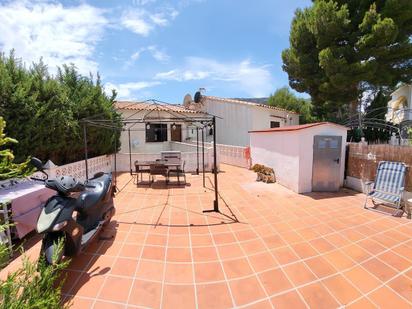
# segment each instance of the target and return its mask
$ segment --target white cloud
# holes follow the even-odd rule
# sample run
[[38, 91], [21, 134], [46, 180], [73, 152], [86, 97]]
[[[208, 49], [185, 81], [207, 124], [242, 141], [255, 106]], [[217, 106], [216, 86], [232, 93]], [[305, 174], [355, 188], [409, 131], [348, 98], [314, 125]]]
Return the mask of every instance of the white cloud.
[[153, 29], [153, 25], [146, 19], [145, 15], [145, 11], [141, 10], [134, 10], [132, 11], [124, 12], [121, 18], [121, 22], [124, 27], [128, 29], [137, 34], [144, 36], [148, 36], [149, 34]]
[[112, 83], [109, 82], [104, 85], [105, 92], [109, 95], [111, 95], [113, 89], [116, 90], [118, 99], [133, 99], [137, 96], [139, 91], [156, 86], [161, 84], [161, 82], [157, 81], [141, 81], [139, 82], [133, 82], [116, 84]]
[[108, 23], [102, 10], [86, 4], [75, 6], [66, 7], [59, 3], [42, 1], [38, 2], [23, 1], [7, 2], [0, 6], [0, 46], [2, 51], [7, 52], [15, 48], [16, 55], [23, 58], [26, 63], [36, 62], [42, 57], [44, 62], [49, 65], [50, 70], [54, 72], [56, 67], [66, 63], [74, 63], [82, 74], [87, 74], [91, 71], [95, 72], [99, 65], [92, 59], [96, 45], [102, 37], [104, 29]]
[[170, 58], [170, 57], [165, 51], [160, 49], [155, 45], [151, 45], [151, 46], [141, 48], [135, 52], [131, 55], [129, 60], [127, 60], [124, 64], [124, 69], [126, 69], [130, 67], [130, 66], [134, 64], [134, 62], [138, 60], [144, 52], [146, 52], [150, 54], [154, 59], [160, 62], [167, 62]]
[[196, 57], [187, 57], [184, 67], [168, 71], [157, 73], [154, 78], [156, 80], [172, 80], [179, 81], [202, 80], [210, 80], [220, 82], [225, 82], [235, 87], [248, 94], [256, 97], [269, 95], [273, 88], [273, 79], [267, 65], [263, 65], [259, 66], [255, 65], [248, 59], [238, 62], [223, 63], [212, 59]]
[[165, 62], [169, 60], [170, 58], [170, 56], [165, 52], [164, 51], [159, 49], [158, 47], [153, 45], [154, 46], [151, 46], [147, 47], [147, 49], [151, 54], [154, 59], [161, 62]]
[[170, 24], [171, 21], [175, 19], [178, 15], [178, 11], [172, 8], [164, 8], [156, 12], [152, 12], [142, 8], [132, 8], [124, 11], [121, 17], [121, 24], [126, 28], [133, 32], [142, 36], [147, 36], [157, 27], [164, 27]]
[[140, 50], [139, 50], [131, 55], [130, 59], [133, 61], [135, 61], [139, 59], [141, 54], [143, 51], [141, 48]]

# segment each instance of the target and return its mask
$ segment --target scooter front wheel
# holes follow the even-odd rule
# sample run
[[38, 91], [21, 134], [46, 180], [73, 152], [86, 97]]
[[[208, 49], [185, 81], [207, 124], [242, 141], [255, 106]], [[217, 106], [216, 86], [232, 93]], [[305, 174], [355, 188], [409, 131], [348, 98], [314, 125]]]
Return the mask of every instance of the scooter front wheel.
[[59, 233], [49, 233], [44, 236], [42, 243], [41, 254], [44, 258], [47, 265], [54, 265], [59, 263], [62, 261], [64, 250], [64, 245], [65, 240], [63, 235]]

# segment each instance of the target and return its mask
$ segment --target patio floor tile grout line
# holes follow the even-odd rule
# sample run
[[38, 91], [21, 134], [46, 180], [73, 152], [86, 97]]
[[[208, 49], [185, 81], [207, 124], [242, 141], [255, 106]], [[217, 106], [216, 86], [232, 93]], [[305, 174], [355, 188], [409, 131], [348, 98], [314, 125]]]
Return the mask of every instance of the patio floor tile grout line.
[[[218, 257], [218, 261], [222, 270], [224, 278], [224, 281], [226, 285], [229, 292], [229, 294], [231, 298], [233, 308], [236, 308], [236, 304], [231, 287], [230, 288], [229, 280], [224, 267], [223, 262], [220, 256], [220, 253], [218, 249], [214, 238], [211, 230], [209, 226], [208, 227], [208, 234], [212, 241], [213, 245], [213, 247], [216, 251], [217, 257]], [[206, 217], [206, 221], [208, 222], [209, 218]], [[204, 206], [202, 202], [201, 200], [201, 204]], [[209, 281], [208, 284], [210, 283]]]
[[[148, 229], [150, 228], [147, 228], [144, 240], [140, 254], [140, 258], [138, 260], [135, 270], [132, 282], [131, 288], [130, 288], [128, 296], [126, 300], [126, 306], [129, 306], [130, 299], [134, 286], [136, 282], [136, 275], [138, 270], [140, 266], [141, 259], [143, 255], [144, 249], [146, 244], [148, 233]], [[147, 195], [146, 194], [142, 204], [144, 205], [147, 199]], [[152, 209], [151, 219], [152, 219], [154, 215], [154, 211]], [[160, 195], [156, 198], [159, 200], [160, 199]], [[139, 214], [138, 212], [137, 217]]]
[[[126, 233], [125, 237], [121, 242], [121, 246], [118, 252], [111, 265], [111, 267], [110, 271], [111, 273], [111, 271], [113, 267], [116, 263], [119, 257], [120, 253], [124, 246], [126, 242], [127, 237], [132, 229], [133, 226], [131, 225]], [[107, 277], [110, 276], [110, 273], [109, 274], [105, 275], [103, 282], [100, 287], [100, 288], [92, 305], [92, 308], [94, 308], [96, 304], [96, 301], [99, 297], [107, 280]], [[132, 287], [131, 285], [129, 288], [129, 292], [132, 288]], [[134, 200], [136, 197], [133, 198], [133, 199]], [[133, 207], [131, 206], [129, 205], [129, 207]]]
[[[185, 207], [180, 209], [184, 211], [188, 226], [189, 246], [181, 246], [182, 242], [175, 242], [176, 246], [170, 244], [171, 231], [172, 227], [168, 227], [165, 234], [162, 229], [148, 232], [152, 227], [147, 227], [144, 237], [143, 247], [136, 267], [134, 276], [107, 274], [95, 298], [72, 295], [77, 283], [90, 266], [100, 256], [114, 257], [113, 265], [121, 258], [136, 260], [135, 258], [123, 257], [120, 251], [116, 254], [98, 254], [106, 243], [105, 241], [98, 245], [94, 252], [85, 252], [90, 260], [80, 269], [69, 270], [80, 274], [64, 296], [93, 300], [93, 307], [99, 301], [139, 308], [145, 307], [128, 304], [135, 281], [139, 278], [137, 274], [141, 261], [150, 261], [164, 264], [162, 280], [145, 279], [149, 282], [159, 282], [162, 286], [161, 298], [166, 283], [165, 276], [168, 252], [169, 248], [189, 248], [191, 255], [191, 262], [170, 261], [171, 264], [186, 264], [191, 263], [195, 298], [197, 297], [196, 289], [202, 285], [196, 281], [194, 267], [196, 263], [210, 263], [211, 261], [194, 261], [193, 248], [213, 247], [217, 254], [217, 260], [212, 260], [219, 263], [224, 273], [224, 280], [208, 281], [203, 284], [211, 284], [224, 282], [228, 287], [232, 305], [236, 305], [229, 282], [248, 278], [257, 278], [266, 297], [252, 301], [239, 307], [247, 307], [263, 301], [269, 301], [274, 297], [294, 291], [298, 292], [301, 299], [307, 305], [305, 300], [298, 290], [313, 283], [320, 283], [337, 303], [342, 304], [322, 281], [340, 275], [361, 295], [347, 303], [352, 305], [363, 298], [376, 306], [370, 297], [373, 293], [383, 287], [387, 288], [403, 301], [412, 304], [410, 300], [392, 288], [388, 283], [412, 270], [412, 266], [402, 270], [402, 264], [396, 268], [387, 262], [384, 257], [388, 252], [409, 262], [412, 260], [405, 250], [410, 246], [411, 240], [407, 238], [411, 229], [410, 221], [403, 218], [391, 218], [381, 215], [366, 213], [360, 207], [352, 206], [361, 199], [357, 196], [349, 196], [337, 201], [330, 198], [314, 201], [306, 207], [311, 201], [309, 197], [294, 197], [290, 203], [284, 195], [279, 200], [274, 198], [270, 192], [260, 198], [256, 198], [255, 194], [246, 190], [235, 182], [235, 188], [228, 186], [222, 186], [222, 195], [228, 203], [238, 205], [233, 209], [248, 223], [243, 225], [226, 225], [227, 230], [222, 226], [208, 226], [205, 232], [201, 229], [193, 235], [189, 218], [198, 216], [197, 207], [194, 213], [189, 213], [189, 198], [194, 197], [204, 203], [210, 196], [200, 196], [202, 190], [189, 191], [185, 190], [183, 195], [171, 188], [167, 193], [178, 198], [184, 197]], [[250, 275], [228, 279], [223, 266], [223, 262], [239, 259], [239, 257], [228, 257], [223, 260], [220, 250], [224, 248], [230, 249], [230, 246], [238, 246], [253, 271]], [[133, 280], [129, 293], [127, 303], [105, 300], [99, 298], [104, 285], [109, 276], [129, 279]], [[269, 295], [259, 280], [259, 274], [279, 268], [291, 283], [293, 288]], [[302, 258], [297, 254], [298, 260], [284, 264], [279, 263], [274, 251], [281, 248], [287, 248], [296, 254], [294, 244], [305, 244], [310, 247], [316, 255]], [[366, 293], [362, 292], [346, 274], [357, 266], [378, 280], [378, 286]], [[305, 265], [316, 279], [300, 285], [294, 285], [285, 272], [283, 268], [301, 262]], [[308, 265], [307, 261], [317, 257], [324, 257], [334, 270], [333, 274], [324, 277], [316, 275]], [[367, 262], [375, 259], [396, 272], [385, 281], [382, 280], [363, 266]], [[249, 258], [267, 252], [279, 265], [256, 272]], [[126, 244], [136, 244], [140, 246], [141, 242], [133, 242], [129, 235], [137, 233], [142, 234], [139, 230], [134, 231], [133, 224], [126, 229], [128, 223], [124, 222], [118, 236], [122, 236], [121, 248]], [[127, 203], [127, 198], [131, 196], [140, 198], [142, 191], [151, 201], [155, 195], [162, 199], [165, 195], [151, 194], [151, 189], [143, 190], [128, 191], [126, 195], [118, 196], [117, 202], [123, 204]], [[164, 247], [165, 255], [163, 261], [142, 257], [144, 247]], [[325, 254], [337, 252], [350, 261], [352, 265], [341, 267], [325, 258]], [[193, 246], [192, 235], [209, 236], [212, 243], [208, 245]], [[166, 237], [166, 244], [162, 246], [154, 244], [146, 243], [149, 235], [161, 235]], [[285, 245], [272, 247], [266, 242], [265, 237], [275, 235], [283, 241]], [[214, 236], [232, 234], [237, 241], [226, 243], [216, 242]], [[253, 230], [255, 238], [241, 240], [236, 233]], [[361, 257], [346, 252], [354, 245], [365, 251]], [[154, 207], [150, 213], [142, 211], [142, 217], [147, 221], [149, 213], [153, 217], [159, 207]], [[250, 247], [252, 250], [245, 250], [254, 242], [262, 243], [263, 247]], [[321, 240], [329, 244], [325, 249], [314, 240]], [[202, 217], [209, 223], [213, 223], [216, 218]], [[281, 203], [283, 207], [269, 207], [273, 204]], [[375, 242], [380, 247], [373, 251]], [[170, 285], [188, 285], [182, 282]], [[169, 226], [173, 218], [169, 215]], [[183, 217], [179, 214], [176, 218], [179, 220]], [[265, 228], [271, 232], [265, 234]], [[327, 208], [333, 206], [333, 211]], [[251, 209], [249, 205], [255, 205]], [[344, 243], [340, 242], [339, 236]], [[345, 210], [349, 206], [349, 211]]]
[[[279, 268], [285, 276], [290, 283], [294, 286], [293, 282], [288, 275], [284, 269], [284, 265], [281, 265], [278, 260], [273, 254], [269, 247], [267, 246], [266, 242], [262, 239], [261, 240], [262, 242], [266, 248], [269, 253], [274, 259], [278, 263], [279, 267], [274, 268], [276, 269]], [[294, 287], [293, 291], [297, 291], [296, 292], [299, 296], [299, 297], [305, 305], [309, 308], [309, 306], [306, 301], [301, 294], [299, 290], [295, 287]], [[256, 231], [252, 225], [251, 224], [251, 228], [261, 239], [262, 237], [256, 232]], [[272, 295], [273, 296], [268, 297], [268, 298], [271, 303], [272, 307], [273, 307], [271, 300], [274, 296]], [[265, 270], [266, 273], [269, 270]]]
[[[323, 252], [326, 253], [332, 252], [338, 249], [343, 249], [354, 244], [358, 244], [363, 241], [369, 239], [372, 241], [377, 242], [377, 241], [370, 238], [363, 238], [356, 241], [352, 241], [345, 236], [341, 236], [346, 238], [350, 243], [340, 248], [335, 248], [328, 251]], [[309, 242], [318, 239], [323, 238], [326, 242], [331, 243], [322, 236], [316, 238], [309, 240], [309, 241], [305, 240], [297, 242], [293, 242], [292, 244], [297, 244], [303, 242]], [[236, 242], [229, 242], [231, 243], [219, 244], [215, 245], [219, 248], [220, 247], [239, 244]], [[242, 241], [242, 244], [252, 242], [261, 238], [257, 237], [249, 240]], [[97, 253], [89, 252], [84, 253], [88, 255], [100, 256], [101, 254]], [[127, 242], [127, 239], [126, 242], [128, 244], [142, 245], [142, 242]], [[154, 247], [163, 247], [162, 245], [150, 244], [147, 246]], [[290, 245], [284, 245], [282, 246], [276, 247], [276, 249], [284, 248]], [[205, 248], [210, 246], [205, 245], [203, 246], [196, 246], [196, 248]], [[187, 247], [175, 246], [172, 248], [185, 248], [189, 248]], [[383, 232], [376, 233], [375, 236], [381, 234], [385, 233], [385, 231], [381, 231]], [[275, 232], [280, 237], [282, 237], [281, 233]], [[224, 261], [233, 259], [237, 258], [227, 258], [229, 259], [224, 259]], [[187, 263], [185, 262], [170, 262], [173, 263]], [[261, 251], [254, 254], [259, 254], [265, 251]], [[134, 259], [135, 258], [125, 257], [124, 258]], [[115, 257], [115, 255], [106, 255], [109, 256]], [[228, 234], [226, 232], [219, 234]], [[154, 234], [157, 235], [165, 235], [163, 234]], [[138, 234], [146, 234], [140, 232]], [[244, 231], [243, 229], [239, 231]], [[316, 252], [318, 250], [315, 248]], [[145, 260], [150, 260], [149, 258]], [[369, 249], [364, 249], [367, 250]]]
[[[164, 287], [166, 284], [166, 279], [165, 281], [167, 267], [168, 247], [169, 240], [170, 234], [170, 227], [167, 227], [167, 229], [166, 244], [164, 245], [165, 249], [165, 254], [163, 264], [163, 273], [162, 278], [163, 278], [161, 286], [160, 303], [160, 308], [163, 308], [163, 301]], [[170, 225], [171, 215], [171, 211], [169, 207], [167, 207], [168, 205], [170, 194], [170, 190], [168, 190], [168, 197], [165, 205], [168, 209], [168, 222]], [[163, 210], [159, 216], [157, 223], [159, 223], [163, 212]]]
[[[391, 268], [398, 273], [398, 270], [393, 267], [377, 257], [383, 253], [391, 251], [392, 249], [402, 245], [410, 241], [409, 239], [388, 248], [377, 254], [374, 254], [370, 252], [371, 256], [361, 262], [356, 261], [350, 256], [346, 254], [344, 250], [342, 250], [345, 246], [342, 248], [337, 248], [330, 252], [338, 251], [351, 260], [356, 264], [344, 270], [346, 272], [358, 266], [378, 280], [380, 283], [382, 280], [365, 268], [362, 264], [366, 262], [375, 258], [382, 262], [384, 264]], [[353, 286], [365, 297], [369, 300], [375, 305], [377, 306], [372, 300], [356, 286], [349, 279], [349, 283]], [[337, 273], [343, 276], [347, 281], [347, 279], [343, 272], [336, 269], [335, 265], [330, 263], [337, 271]], [[365, 239], [354, 242], [349, 239], [344, 235], [340, 235], [345, 238], [352, 243], [346, 246], [349, 246]], [[388, 286], [388, 288], [394, 291], [398, 295], [403, 298], [403, 296], [398, 293]], [[397, 277], [395, 274], [389, 281], [390, 281]], [[383, 231], [376, 234], [384, 233], [386, 231]], [[407, 302], [411, 303], [408, 299]], [[327, 278], [326, 276], [323, 280]], [[317, 248], [312, 248], [315, 249]]]
[[[339, 300], [322, 281], [326, 279], [324, 278], [319, 278], [305, 262], [305, 259], [302, 259], [298, 253], [294, 250], [294, 248], [289, 245], [289, 249], [291, 249], [300, 259], [294, 262], [298, 263], [302, 261], [307, 267], [314, 277], [320, 279], [319, 283], [323, 286], [334, 299], [338, 304], [343, 305]], [[318, 253], [317, 257], [321, 257], [323, 254], [318, 251], [310, 242], [306, 240], [305, 242], [314, 250]], [[334, 265], [330, 263], [332, 267], [336, 270], [338, 274], [343, 275]], [[284, 240], [282, 236], [278, 232], [277, 234], [284, 242], [289, 244], [288, 242]], [[296, 289], [298, 293], [301, 297], [303, 299], [302, 295], [299, 293], [301, 292]], [[355, 288], [362, 294], [360, 295], [364, 294], [356, 287]], [[310, 281], [309, 284], [311, 284], [315, 281]], [[307, 258], [310, 259], [314, 257], [312, 256]], [[307, 305], [306, 301], [304, 299], [304, 303]], [[335, 274], [332, 274], [331, 277], [335, 276]], [[353, 285], [350, 281], [349, 284]], [[337, 251], [340, 248], [336, 248]], [[294, 283], [291, 280], [292, 284]]]
[[[396, 272], [396, 273], [400, 271], [398, 270], [391, 265], [387, 264], [386, 261], [381, 260], [379, 257], [382, 253], [390, 252], [394, 248], [401, 246], [405, 243], [409, 242], [411, 240], [409, 239], [390, 247], [389, 247], [382, 251], [377, 254], [374, 254], [360, 263], [354, 260], [351, 256], [347, 255], [345, 251], [340, 248], [337, 249], [345, 256], [351, 260], [355, 263], [355, 266], [345, 270], [346, 271], [355, 267], [358, 266], [360, 267], [368, 273], [379, 280], [381, 282], [382, 280], [372, 273], [362, 265], [366, 262], [375, 258], [382, 262], [384, 264], [392, 269]], [[403, 296], [389, 286], [387, 287], [390, 289], [398, 295], [403, 298]], [[394, 275], [388, 282], [396, 278], [397, 276], [398, 275]], [[346, 278], [346, 277], [343, 273], [339, 271], [340, 274]], [[342, 235], [342, 236], [350, 241], [345, 235]], [[366, 294], [364, 293], [363, 293], [355, 286], [361, 293], [362, 294]], [[412, 304], [412, 302], [408, 300], [406, 301]], [[376, 305], [372, 300], [370, 300], [372, 303]], [[412, 261], [410, 259], [406, 258], [410, 261]], [[355, 243], [357, 242], [351, 242], [353, 243], [351, 244]], [[350, 283], [353, 285], [351, 281]]]
[[[232, 230], [230, 226], [229, 225], [229, 229], [233, 231], [232, 232], [234, 235], [235, 239], [237, 239], [238, 244], [241, 249], [241, 250], [246, 258], [247, 261], [249, 266], [254, 272], [254, 274], [261, 288], [264, 292], [267, 298], [269, 299], [269, 295], [261, 280], [257, 274], [254, 270], [254, 268], [250, 262], [249, 256], [244, 249], [241, 244], [236, 233]], [[270, 302], [272, 308], [274, 308], [273, 304]], [[265, 247], [267, 245], [262, 241], [264, 243]], [[253, 231], [253, 226], [252, 229]], [[259, 237], [258, 238], [259, 240]]]
[[[87, 273], [87, 271], [83, 271], [89, 268], [88, 267], [92, 265], [90, 264], [95, 262], [91, 258], [82, 269], [80, 272], [81, 272], [80, 276], [77, 277], [75, 281], [72, 285], [68, 292], [68, 293], [71, 292], [76, 285], [79, 281], [82, 276], [82, 275]], [[97, 250], [98, 251], [100, 250], [104, 243], [104, 241], [102, 241], [98, 247]], [[83, 254], [87, 254], [86, 252]]]
[[[367, 296], [372, 293], [383, 287], [387, 287], [389, 289], [393, 291], [399, 296], [410, 304], [412, 305], [412, 302], [404, 297], [405, 296], [401, 295], [395, 291], [389, 286], [388, 285], [389, 282], [401, 276], [407, 272], [411, 270], [412, 270], [412, 266], [409, 267], [403, 271], [400, 272], [393, 277], [383, 282], [377, 287], [366, 293], [363, 295]], [[348, 305], [350, 305], [354, 303], [360, 299], [358, 298], [347, 304]]]
[[[196, 276], [195, 272], [194, 259], [192, 247], [191, 233], [191, 229], [189, 226], [188, 230], [189, 238], [189, 248], [191, 260], [192, 276], [194, 285], [195, 301], [195, 308], [198, 308], [198, 297], [197, 293]], [[188, 223], [190, 223], [189, 215], [187, 211], [186, 213], [186, 218]], [[186, 209], [188, 207], [187, 196], [185, 196], [185, 205]]]
[[[308, 257], [310, 258], [301, 259], [298, 261], [281, 265], [275, 266], [277, 267], [267, 269], [263, 271], [257, 272], [255, 274], [261, 274], [269, 270], [274, 270], [278, 269], [282, 267], [293, 265], [301, 261], [305, 261], [309, 259], [312, 259], [314, 257]], [[219, 283], [223, 282], [228, 281], [228, 282], [237, 280], [242, 279], [250, 278], [254, 276], [254, 274], [251, 274], [252, 275], [243, 276], [225, 280], [214, 281], [210, 281], [206, 283], [208, 284], [213, 283]], [[358, 266], [363, 266], [356, 262], [353, 266], [349, 267], [343, 271], [344, 272], [346, 272]], [[322, 279], [312, 281], [312, 282], [316, 282], [322, 280], [326, 278], [330, 278], [336, 275], [337, 274], [334, 274], [323, 277]], [[376, 255], [374, 255], [365, 260], [361, 262], [363, 263], [371, 259], [376, 258]], [[110, 275], [112, 276], [126, 278], [130, 278], [132, 277], [120, 275]], [[159, 283], [163, 281], [153, 280], [147, 279], [147, 281]], [[178, 285], [187, 285], [187, 283], [181, 283], [183, 284], [175, 283], [173, 284]], [[305, 286], [308, 284], [306, 284], [298, 286], [298, 288]], [[81, 272], [83, 271], [77, 270], [72, 270], [75, 272]], [[270, 250], [266, 251], [261, 251], [264, 252], [269, 252], [270, 254]], [[404, 244], [402, 243], [397, 245], [395, 246], [398, 246]], [[157, 261], [158, 264], [163, 263], [158, 261]], [[338, 273], [342, 273], [343, 272], [341, 271], [336, 272]], [[375, 277], [381, 282], [382, 282], [379, 278]], [[386, 249], [391, 251], [391, 248]], [[201, 283], [197, 284], [201, 286]], [[210, 263], [208, 262], [203, 262], [206, 263]], [[370, 274], [374, 276], [374, 275], [370, 273]], [[389, 281], [392, 280], [391, 278]], [[235, 258], [238, 259], [240, 258]], [[369, 273], [367, 270], [366, 271]]]

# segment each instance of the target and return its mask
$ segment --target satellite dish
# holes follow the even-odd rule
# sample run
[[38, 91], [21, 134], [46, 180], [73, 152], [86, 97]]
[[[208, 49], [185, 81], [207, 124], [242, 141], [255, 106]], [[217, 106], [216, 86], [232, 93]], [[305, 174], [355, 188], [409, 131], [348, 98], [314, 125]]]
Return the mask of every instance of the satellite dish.
[[202, 96], [200, 91], [197, 91], [194, 96], [194, 101], [195, 103], [199, 103], [201, 100], [201, 98]]
[[186, 94], [184, 97], [183, 104], [184, 107], [188, 108], [193, 101], [191, 96], [190, 94]]

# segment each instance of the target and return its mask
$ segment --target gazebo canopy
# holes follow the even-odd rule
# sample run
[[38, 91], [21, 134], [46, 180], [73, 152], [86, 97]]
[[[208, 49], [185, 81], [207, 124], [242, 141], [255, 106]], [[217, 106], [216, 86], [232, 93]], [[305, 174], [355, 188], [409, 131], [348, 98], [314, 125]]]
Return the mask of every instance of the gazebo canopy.
[[[130, 172], [132, 175], [130, 144], [131, 146], [130, 135], [130, 131], [138, 131], [143, 129], [134, 127], [136, 124], [153, 122], [162, 123], [185, 123], [195, 127], [202, 132], [202, 152], [204, 157], [204, 141], [203, 134], [206, 127], [213, 128], [213, 150], [214, 158], [213, 163], [214, 185], [215, 198], [214, 202], [213, 209], [204, 211], [207, 212], [212, 211], [219, 212], [218, 199], [217, 156], [216, 145], [216, 120], [217, 116], [204, 112], [185, 108], [181, 105], [173, 104], [156, 100], [146, 100], [137, 104], [134, 102], [121, 102], [117, 107], [123, 109], [130, 110], [133, 112], [126, 117], [121, 117], [120, 122], [114, 122], [113, 120], [101, 118], [101, 114], [81, 119], [81, 123], [83, 124], [84, 134], [85, 161], [86, 167], [86, 177], [88, 180], [88, 163], [87, 126], [98, 127], [115, 131], [129, 131], [129, 137]], [[116, 178], [117, 168], [117, 160], [116, 158], [117, 146], [115, 142], [114, 159], [114, 172]], [[197, 134], [197, 157], [199, 157], [199, 134]], [[203, 165], [203, 182], [205, 185], [205, 171]], [[119, 102], [114, 103], [119, 104]]]

